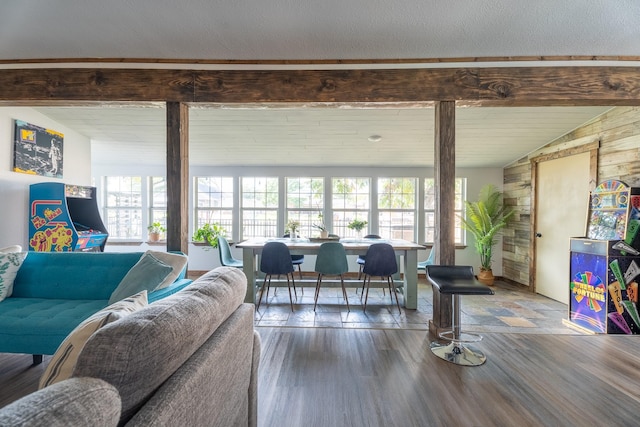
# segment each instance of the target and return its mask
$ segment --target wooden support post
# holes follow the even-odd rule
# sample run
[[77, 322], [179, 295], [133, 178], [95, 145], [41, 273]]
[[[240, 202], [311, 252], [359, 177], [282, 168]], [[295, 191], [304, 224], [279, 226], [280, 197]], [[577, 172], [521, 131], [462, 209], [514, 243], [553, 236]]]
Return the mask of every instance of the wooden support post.
[[[437, 220], [436, 225], [434, 247], [436, 251], [436, 264], [445, 265], [455, 265], [455, 259], [455, 109], [455, 101], [436, 102], [435, 115], [435, 184], [436, 200], [435, 211]], [[452, 324], [452, 301], [450, 295], [443, 295], [433, 287], [433, 318], [429, 323], [429, 329], [431, 333], [436, 335], [443, 330], [450, 329]]]
[[181, 251], [188, 254], [188, 199], [189, 177], [188, 138], [188, 131], [189, 113], [187, 104], [178, 102], [167, 102], [167, 179], [167, 229], [166, 234], [168, 251]]

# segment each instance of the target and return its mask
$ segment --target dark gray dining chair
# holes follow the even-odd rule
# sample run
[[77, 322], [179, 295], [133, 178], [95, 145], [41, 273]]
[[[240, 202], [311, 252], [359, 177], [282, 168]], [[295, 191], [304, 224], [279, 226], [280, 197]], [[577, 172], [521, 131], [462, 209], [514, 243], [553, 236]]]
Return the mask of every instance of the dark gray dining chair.
[[264, 245], [261, 256], [260, 269], [265, 275], [261, 289], [260, 295], [256, 309], [259, 309], [264, 292], [265, 286], [267, 287], [267, 301], [272, 276], [286, 275], [290, 299], [291, 309], [293, 312], [293, 299], [291, 291], [292, 286], [297, 300], [297, 295], [295, 287], [294, 270], [290, 252], [287, 246], [281, 242], [273, 241], [275, 242], [268, 242]]
[[[362, 276], [363, 268], [365, 264], [366, 260], [366, 255], [359, 255], [356, 261], [359, 266], [358, 280], [360, 280]], [[365, 239], [381, 239], [380, 235], [373, 234], [369, 234], [364, 236]]]
[[361, 298], [365, 293], [366, 286], [366, 293], [364, 303], [363, 311], [366, 311], [368, 297], [371, 279], [371, 277], [379, 277], [386, 279], [388, 288], [390, 290], [391, 304], [393, 304], [393, 298], [395, 297], [399, 313], [401, 313], [396, 287], [392, 276], [398, 272], [398, 268], [395, 251], [391, 245], [387, 243], [375, 243], [368, 247], [366, 254], [366, 262], [363, 268], [363, 273], [364, 277]]

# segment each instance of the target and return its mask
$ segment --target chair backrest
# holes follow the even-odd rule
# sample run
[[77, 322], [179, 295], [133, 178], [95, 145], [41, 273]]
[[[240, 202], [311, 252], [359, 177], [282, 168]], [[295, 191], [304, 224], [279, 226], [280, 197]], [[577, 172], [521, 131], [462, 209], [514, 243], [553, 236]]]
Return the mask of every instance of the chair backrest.
[[235, 260], [232, 255], [230, 246], [227, 240], [223, 236], [218, 236], [218, 246], [219, 252], [220, 262], [222, 266], [228, 266], [232, 265]]
[[428, 257], [426, 260], [420, 262], [419, 261], [417, 266], [419, 270], [423, 270], [429, 265], [433, 265], [435, 262], [435, 256], [436, 250], [433, 246]]
[[395, 252], [392, 246], [387, 243], [375, 243], [370, 245], [366, 253], [366, 262], [363, 269], [363, 273], [373, 276], [389, 276], [398, 272], [398, 267]]
[[289, 249], [284, 243], [275, 241], [273, 242], [268, 242], [264, 245], [261, 256], [260, 271], [266, 274], [285, 274], [293, 272], [294, 270]]
[[[291, 255], [292, 262], [293, 261], [297, 261], [304, 260], [304, 255]], [[285, 238], [289, 238], [290, 237], [290, 233], [286, 233], [282, 236]], [[295, 238], [299, 237], [299, 236], [296, 232], [296, 236], [294, 236]]]
[[[373, 234], [369, 234], [364, 236], [365, 239], [381, 239], [381, 236], [379, 235]], [[363, 261], [366, 259], [366, 255], [359, 255], [358, 258]]]
[[315, 266], [315, 271], [319, 273], [333, 275], [345, 274], [349, 269], [346, 252], [343, 245], [338, 242], [326, 242], [321, 244], [317, 254]]

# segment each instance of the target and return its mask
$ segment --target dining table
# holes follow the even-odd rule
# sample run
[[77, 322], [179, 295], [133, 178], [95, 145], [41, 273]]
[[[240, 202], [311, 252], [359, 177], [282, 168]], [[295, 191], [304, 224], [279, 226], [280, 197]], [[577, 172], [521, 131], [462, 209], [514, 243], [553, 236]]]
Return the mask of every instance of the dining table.
[[[256, 303], [257, 287], [261, 286], [259, 282], [259, 258], [265, 243], [272, 241], [279, 241], [287, 245], [292, 255], [312, 255], [317, 254], [321, 244], [327, 241], [339, 241], [344, 247], [347, 255], [365, 255], [370, 245], [377, 243], [388, 243], [393, 247], [402, 269], [402, 275], [398, 277], [402, 283], [399, 287], [403, 295], [403, 304], [406, 309], [417, 309], [417, 285], [418, 281], [417, 254], [418, 250], [425, 249], [425, 246], [410, 241], [398, 239], [345, 238], [338, 239], [302, 238], [253, 238], [237, 243], [236, 247], [243, 250], [243, 270], [247, 278], [247, 290], [245, 302]], [[315, 286], [315, 278], [312, 285]]]

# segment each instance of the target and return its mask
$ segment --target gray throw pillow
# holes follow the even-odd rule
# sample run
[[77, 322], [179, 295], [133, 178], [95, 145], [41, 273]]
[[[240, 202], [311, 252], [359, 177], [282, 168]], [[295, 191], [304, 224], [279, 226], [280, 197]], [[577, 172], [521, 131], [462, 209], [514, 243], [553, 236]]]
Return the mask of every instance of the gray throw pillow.
[[109, 305], [128, 297], [144, 290], [150, 292], [156, 289], [173, 270], [173, 267], [166, 264], [147, 252], [141, 258], [129, 271], [121, 281], [118, 286], [113, 292], [109, 300]]

